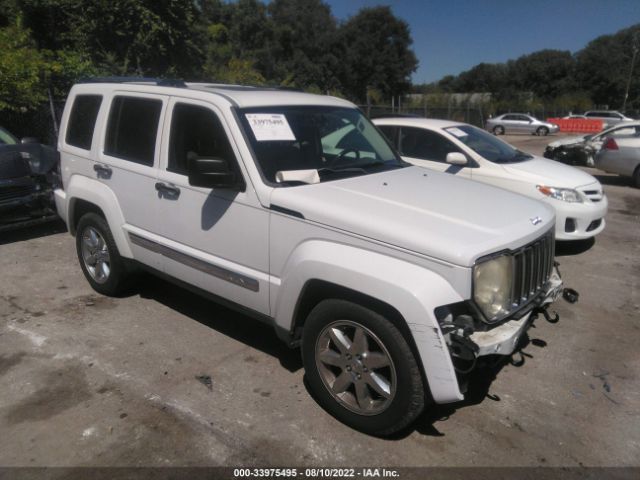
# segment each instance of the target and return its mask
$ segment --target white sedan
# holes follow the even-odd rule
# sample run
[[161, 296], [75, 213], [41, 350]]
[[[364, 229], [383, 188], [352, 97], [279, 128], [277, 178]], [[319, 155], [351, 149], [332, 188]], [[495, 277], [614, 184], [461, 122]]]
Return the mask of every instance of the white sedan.
[[547, 202], [556, 209], [556, 240], [578, 240], [592, 237], [604, 230], [608, 202], [601, 185], [594, 177], [578, 169], [520, 151], [485, 131], [470, 125], [450, 121], [419, 118], [381, 118], [374, 121], [406, 161], [416, 165], [457, 175], [490, 184]]

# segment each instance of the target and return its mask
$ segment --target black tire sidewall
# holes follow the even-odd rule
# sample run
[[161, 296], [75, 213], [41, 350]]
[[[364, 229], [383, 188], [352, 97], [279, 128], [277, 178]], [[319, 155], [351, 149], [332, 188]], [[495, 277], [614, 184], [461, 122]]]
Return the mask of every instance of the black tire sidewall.
[[540, 136], [547, 136], [549, 132], [548, 128], [544, 127], [539, 127], [536, 131], [537, 135]]
[[[320, 405], [333, 416], [344, 423], [365, 433], [376, 435], [387, 435], [403, 428], [418, 416], [424, 407], [424, 389], [419, 368], [408, 344], [398, 329], [384, 317], [362, 306], [343, 300], [326, 300], [321, 302], [312, 310], [304, 326], [302, 350], [303, 361], [308, 384]], [[387, 349], [393, 361], [396, 372], [396, 393], [391, 405], [380, 414], [368, 416], [355, 413], [347, 409], [334, 399], [325, 386], [315, 366], [315, 347], [318, 336], [324, 327], [335, 320], [349, 320], [360, 324], [373, 332], [380, 339]]]
[[493, 129], [494, 136], [495, 135], [501, 135], [505, 133], [504, 127], [500, 126], [495, 126]]
[[[87, 213], [81, 217], [77, 225], [76, 234], [76, 249], [79, 262], [84, 275], [91, 286], [95, 291], [104, 295], [114, 296], [121, 293], [127, 273], [124, 263], [119, 253], [111, 232], [105, 219], [96, 213]], [[99, 283], [95, 281], [87, 270], [85, 264], [82, 254], [81, 244], [84, 231], [87, 227], [91, 227], [98, 231], [105, 241], [109, 255], [110, 272], [107, 281], [103, 283]]]

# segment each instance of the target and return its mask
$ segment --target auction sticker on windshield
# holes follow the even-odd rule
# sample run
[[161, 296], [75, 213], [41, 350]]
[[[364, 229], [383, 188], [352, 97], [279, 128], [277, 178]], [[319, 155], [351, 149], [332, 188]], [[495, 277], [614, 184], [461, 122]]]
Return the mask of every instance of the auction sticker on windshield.
[[257, 141], [296, 141], [295, 137], [284, 114], [245, 114], [250, 126]]
[[465, 132], [456, 127], [450, 127], [452, 128], [448, 128], [445, 130], [457, 137], [460, 138], [467, 136], [468, 134]]

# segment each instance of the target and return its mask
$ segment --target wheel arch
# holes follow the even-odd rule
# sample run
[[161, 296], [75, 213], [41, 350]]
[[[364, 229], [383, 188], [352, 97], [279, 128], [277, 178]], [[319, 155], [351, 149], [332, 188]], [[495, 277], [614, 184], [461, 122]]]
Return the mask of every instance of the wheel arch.
[[76, 235], [77, 224], [83, 214], [91, 212], [101, 215], [106, 221], [110, 229], [121, 256], [128, 258], [133, 257], [128, 240], [121, 227], [125, 222], [118, 200], [113, 191], [106, 185], [93, 179], [78, 175], [72, 176], [66, 189], [67, 199], [67, 221], [69, 231], [72, 235]]
[[434, 313], [436, 307], [461, 301], [462, 297], [441, 274], [407, 261], [352, 246], [317, 240], [304, 242], [292, 253], [284, 269], [279, 287], [272, 294], [273, 319], [282, 339], [295, 346], [301, 335], [306, 316], [321, 300], [334, 298], [352, 301], [381, 314], [395, 325], [407, 340], [414, 353], [435, 402], [444, 403], [463, 400], [447, 346]]

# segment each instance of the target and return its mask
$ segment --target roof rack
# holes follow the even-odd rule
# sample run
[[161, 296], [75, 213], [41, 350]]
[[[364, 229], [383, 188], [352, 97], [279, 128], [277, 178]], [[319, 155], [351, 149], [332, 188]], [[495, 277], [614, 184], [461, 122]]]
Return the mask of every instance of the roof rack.
[[160, 86], [186, 88], [187, 86], [183, 80], [175, 79], [168, 79], [148, 77], [122, 76], [109, 76], [107, 77], [89, 77], [81, 78], [77, 83], [151, 83]]

